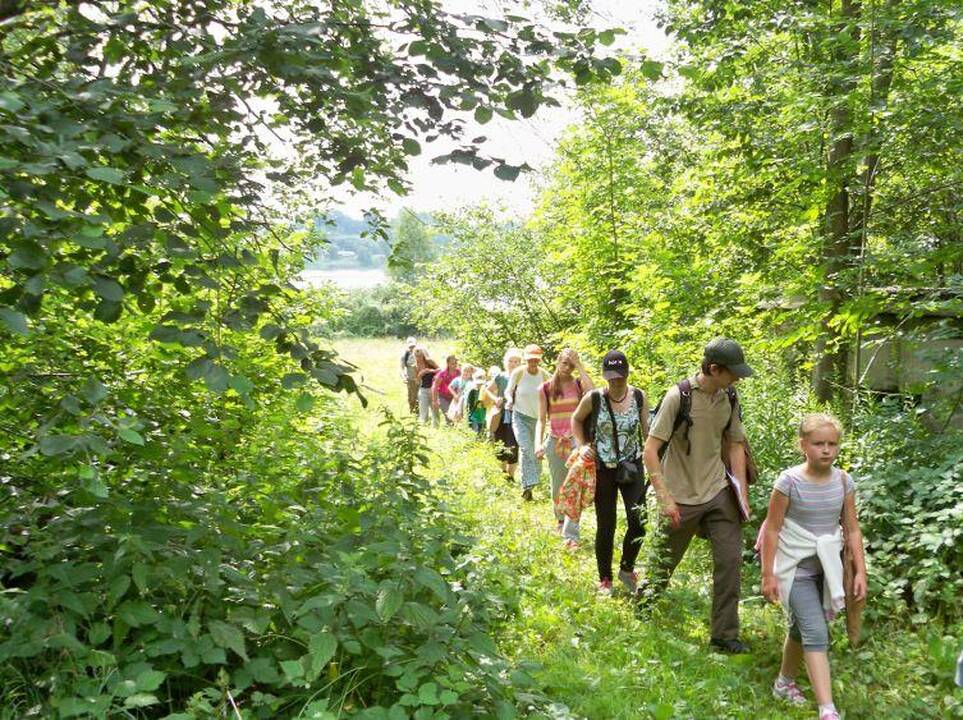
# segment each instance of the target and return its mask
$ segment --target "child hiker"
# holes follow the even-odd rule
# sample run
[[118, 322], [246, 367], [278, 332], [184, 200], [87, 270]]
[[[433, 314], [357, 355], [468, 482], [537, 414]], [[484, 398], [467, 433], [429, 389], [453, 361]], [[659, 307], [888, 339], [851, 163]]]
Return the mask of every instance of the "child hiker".
[[480, 438], [485, 436], [487, 410], [483, 402], [483, 392], [488, 379], [484, 370], [479, 368], [474, 371], [473, 379], [464, 386], [463, 395], [463, 412], [469, 426]]
[[577, 352], [569, 347], [559, 352], [556, 368], [550, 379], [541, 385], [539, 395], [539, 414], [536, 426], [536, 456], [540, 459], [547, 457], [552, 483], [552, 495], [556, 524], [556, 533], [562, 537], [567, 548], [571, 550], [577, 549], [580, 535], [578, 521], [567, 515], [560, 509], [559, 502], [560, 489], [568, 474], [566, 463], [574, 448], [571, 425], [571, 417], [584, 394], [594, 389], [594, 385], [582, 366]]
[[840, 716], [833, 702], [828, 658], [829, 636], [827, 618], [845, 605], [841, 553], [845, 543], [851, 548], [854, 574], [851, 588], [853, 599], [860, 601], [865, 598], [867, 584], [861, 533], [856, 516], [854, 483], [847, 473], [834, 466], [842, 433], [841, 423], [827, 414], [812, 414], [805, 417], [799, 427], [799, 443], [805, 462], [785, 470], [777, 479], [771, 496], [767, 518], [761, 533], [762, 589], [767, 600], [784, 604], [789, 620], [789, 630], [785, 640], [780, 673], [773, 686], [773, 695], [800, 706], [808, 702], [795, 682], [800, 662], [804, 660], [818, 708], [818, 720], [839, 720]]

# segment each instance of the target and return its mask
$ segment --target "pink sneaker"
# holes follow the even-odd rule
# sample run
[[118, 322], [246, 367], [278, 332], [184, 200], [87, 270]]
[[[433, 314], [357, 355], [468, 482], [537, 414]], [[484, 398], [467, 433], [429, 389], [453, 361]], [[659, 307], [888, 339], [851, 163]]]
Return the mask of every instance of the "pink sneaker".
[[577, 551], [580, 547], [578, 541], [571, 539], [565, 540], [564, 546], [568, 551], [573, 552]]
[[840, 716], [838, 712], [834, 710], [829, 711], [821, 712], [819, 716], [819, 720], [840, 720]]
[[778, 699], [784, 700], [794, 705], [800, 706], [807, 704], [807, 700], [794, 680], [784, 684], [778, 677], [773, 685], [772, 692], [774, 697]]
[[609, 579], [601, 580], [598, 586], [597, 591], [598, 596], [603, 597], [611, 597], [613, 591], [612, 586], [612, 581]]

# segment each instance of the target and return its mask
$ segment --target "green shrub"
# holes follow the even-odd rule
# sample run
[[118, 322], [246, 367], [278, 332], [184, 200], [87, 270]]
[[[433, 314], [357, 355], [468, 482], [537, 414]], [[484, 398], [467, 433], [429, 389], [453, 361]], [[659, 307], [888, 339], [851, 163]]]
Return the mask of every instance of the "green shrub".
[[852, 440], [852, 470], [858, 484], [861, 523], [870, 559], [870, 579], [873, 592], [894, 604], [904, 604], [914, 611], [918, 620], [939, 616], [958, 621], [963, 617], [959, 601], [963, 594], [963, 447], [959, 434], [933, 434], [923, 426], [914, 407], [895, 400], [863, 407], [854, 419], [856, 431]]
[[30, 485], [13, 479], [4, 485], [4, 588], [0, 608], [6, 622], [0, 648], [0, 717], [166, 717], [170, 720], [219, 716], [236, 706], [242, 718], [365, 718], [514, 716], [513, 700], [502, 678], [509, 672], [487, 634], [491, 604], [483, 591], [466, 583], [472, 563], [454, 557], [441, 503], [419, 471], [426, 454], [412, 422], [386, 418], [387, 440], [366, 449], [332, 404], [322, 434], [296, 433], [286, 417], [265, 421], [227, 463], [199, 473], [174, 459], [164, 474], [131, 473], [100, 498], [80, 486], [54, 493], [34, 494]]
[[419, 334], [418, 324], [412, 319], [413, 301], [410, 296], [409, 286], [396, 282], [389, 283], [371, 288], [359, 289], [346, 292], [343, 296], [341, 317], [332, 324], [330, 329], [339, 335], [353, 337], [380, 337], [387, 336], [402, 337]]

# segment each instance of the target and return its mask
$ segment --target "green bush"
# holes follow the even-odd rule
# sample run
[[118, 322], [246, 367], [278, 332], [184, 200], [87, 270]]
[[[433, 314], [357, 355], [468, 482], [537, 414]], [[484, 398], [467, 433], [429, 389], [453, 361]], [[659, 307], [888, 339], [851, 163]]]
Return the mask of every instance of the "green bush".
[[871, 590], [894, 604], [905, 605], [914, 610], [919, 621], [938, 615], [957, 622], [963, 617], [959, 601], [963, 594], [963, 448], [959, 433], [933, 434], [924, 427], [915, 408], [896, 400], [864, 406], [853, 419], [856, 430], [852, 439], [852, 471], [857, 480], [860, 500], [860, 517], [870, 559]]
[[383, 337], [387, 336], [402, 337], [420, 334], [417, 323], [412, 319], [413, 302], [408, 285], [396, 282], [391, 282], [376, 287], [349, 291], [344, 294], [341, 309], [341, 317], [332, 324], [331, 330], [341, 336], [356, 337]]
[[320, 433], [298, 432], [298, 421], [281, 413], [269, 414], [240, 432], [237, 450], [205, 470], [183, 459], [199, 457], [197, 451], [170, 458], [168, 467], [129, 473], [102, 497], [79, 482], [58, 492], [37, 492], [27, 479], [9, 476], [4, 484], [3, 587], [0, 610], [6, 620], [0, 653], [0, 718], [139, 717], [182, 719], [218, 716], [236, 706], [242, 718], [366, 718], [514, 716], [512, 697], [502, 678], [509, 671], [487, 634], [491, 605], [484, 592], [466, 583], [472, 563], [455, 559], [441, 503], [419, 471], [426, 454], [411, 421], [386, 418], [387, 439], [363, 448], [346, 418], [331, 403], [321, 407], [325, 421]]

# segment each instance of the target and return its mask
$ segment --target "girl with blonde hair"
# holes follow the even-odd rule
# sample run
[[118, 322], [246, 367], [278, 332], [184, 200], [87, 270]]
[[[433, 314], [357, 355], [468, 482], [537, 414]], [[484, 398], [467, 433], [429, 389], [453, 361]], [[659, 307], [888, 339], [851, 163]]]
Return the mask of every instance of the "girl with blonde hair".
[[775, 483], [762, 536], [761, 555], [763, 576], [762, 591], [768, 601], [782, 603], [787, 612], [789, 628], [784, 644], [780, 673], [773, 685], [773, 695], [796, 705], [806, 704], [807, 700], [795, 682], [800, 663], [804, 660], [818, 708], [818, 720], [839, 720], [840, 716], [833, 702], [828, 655], [830, 641], [827, 618], [845, 606], [841, 552], [845, 543], [851, 549], [854, 574], [852, 592], [855, 601], [860, 602], [866, 597], [867, 583], [861, 533], [856, 512], [854, 482], [849, 475], [834, 464], [839, 452], [842, 426], [835, 417], [821, 413], [806, 415], [799, 426], [799, 446], [805, 461], [782, 472]]
[[568, 550], [577, 548], [579, 540], [579, 523], [560, 512], [557, 506], [560, 489], [568, 473], [566, 462], [574, 447], [571, 418], [583, 395], [594, 389], [594, 385], [582, 366], [578, 353], [569, 347], [559, 353], [555, 370], [549, 380], [542, 384], [539, 391], [539, 414], [536, 430], [536, 457], [541, 459], [547, 456], [552, 483], [552, 499], [555, 510], [556, 532], [561, 535]]

